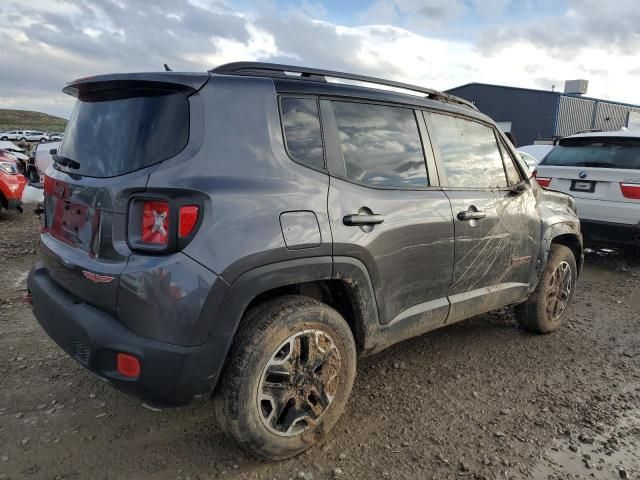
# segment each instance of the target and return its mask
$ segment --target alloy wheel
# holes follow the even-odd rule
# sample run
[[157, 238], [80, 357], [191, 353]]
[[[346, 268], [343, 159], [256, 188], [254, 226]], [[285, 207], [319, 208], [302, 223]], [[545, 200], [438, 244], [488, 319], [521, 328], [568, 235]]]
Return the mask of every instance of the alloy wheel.
[[549, 283], [549, 287], [547, 291], [547, 296], [546, 309], [548, 317], [554, 322], [560, 320], [569, 302], [573, 286], [573, 280], [571, 268], [568, 262], [562, 261], [556, 268], [552, 274]]
[[339, 352], [333, 341], [325, 331], [314, 329], [310, 329], [291, 335], [274, 352], [265, 366], [260, 378], [257, 395], [258, 413], [264, 425], [272, 432], [281, 436], [291, 436], [298, 435], [316, 424], [332, 402], [338, 386], [338, 378], [341, 366], [341, 360]]

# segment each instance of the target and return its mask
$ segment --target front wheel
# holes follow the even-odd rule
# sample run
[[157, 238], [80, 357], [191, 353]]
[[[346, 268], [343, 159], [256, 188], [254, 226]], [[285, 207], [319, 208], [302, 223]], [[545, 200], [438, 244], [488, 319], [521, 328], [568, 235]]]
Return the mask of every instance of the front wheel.
[[214, 398], [216, 412], [220, 426], [248, 453], [260, 459], [277, 460], [294, 456], [306, 450], [322, 438], [334, 425], [343, 411], [349, 397], [355, 376], [356, 352], [353, 336], [347, 324], [338, 312], [321, 302], [305, 297], [292, 295], [279, 298], [261, 305], [249, 312], [241, 324], [226, 368]]
[[18, 140], [21, 142], [27, 142], [27, 139], [24, 137], [23, 137]]
[[519, 323], [527, 330], [538, 333], [549, 333], [559, 328], [567, 316], [575, 291], [577, 276], [577, 269], [576, 260], [572, 251], [564, 245], [552, 244], [546, 267], [536, 288], [527, 301], [515, 307], [515, 312]]
[[43, 137], [43, 138], [40, 139], [40, 143], [44, 143], [48, 140], [47, 139]]

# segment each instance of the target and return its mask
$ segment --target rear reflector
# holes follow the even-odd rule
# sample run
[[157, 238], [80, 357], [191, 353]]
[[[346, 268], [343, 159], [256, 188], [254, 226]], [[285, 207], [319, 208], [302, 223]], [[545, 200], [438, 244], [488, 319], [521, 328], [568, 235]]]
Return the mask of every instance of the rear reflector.
[[131, 378], [136, 378], [140, 376], [141, 369], [139, 360], [134, 356], [129, 354], [123, 353], [117, 353], [116, 359], [117, 361], [117, 371], [122, 375]]
[[625, 198], [634, 199], [640, 200], [640, 184], [624, 183], [620, 183], [621, 192]]
[[148, 201], [144, 201], [143, 209], [141, 235], [141, 241], [144, 243], [160, 245], [168, 245], [169, 215], [169, 203], [161, 201]]
[[197, 222], [198, 218], [198, 206], [192, 205], [181, 207], [179, 211], [179, 236], [182, 238], [188, 237], [192, 232]]

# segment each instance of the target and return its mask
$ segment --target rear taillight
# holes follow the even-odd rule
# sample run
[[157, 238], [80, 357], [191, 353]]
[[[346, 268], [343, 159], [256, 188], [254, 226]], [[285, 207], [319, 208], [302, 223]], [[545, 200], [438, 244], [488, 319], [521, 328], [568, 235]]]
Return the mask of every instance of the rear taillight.
[[640, 200], [640, 184], [626, 183], [620, 183], [620, 186], [622, 194], [625, 198]]
[[548, 187], [551, 182], [552, 178], [544, 177], [539, 177], [537, 174], [537, 170], [534, 170], [532, 174], [533, 178], [535, 178], [537, 182], [540, 186], [544, 188]]
[[188, 237], [193, 231], [197, 223], [199, 210], [198, 206], [192, 205], [182, 206], [179, 211], [179, 228], [179, 237], [184, 238]]
[[131, 249], [153, 253], [163, 254], [176, 252], [183, 248], [193, 239], [201, 222], [203, 202], [199, 194], [179, 190], [160, 193], [152, 193], [141, 195], [134, 195], [129, 204], [127, 242]]
[[169, 242], [169, 215], [170, 211], [169, 204], [163, 201], [156, 201], [144, 200], [143, 203], [141, 225], [141, 232], [140, 239], [142, 243], [156, 245], [167, 245]]

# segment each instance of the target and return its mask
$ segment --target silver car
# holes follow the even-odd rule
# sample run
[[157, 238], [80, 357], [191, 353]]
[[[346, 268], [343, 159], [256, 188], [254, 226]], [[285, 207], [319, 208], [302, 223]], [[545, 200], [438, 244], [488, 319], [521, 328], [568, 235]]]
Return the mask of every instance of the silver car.
[[4, 133], [0, 140], [10, 140], [35, 142], [39, 142], [43, 143], [49, 140], [48, 136], [45, 132], [32, 130], [12, 130]]

